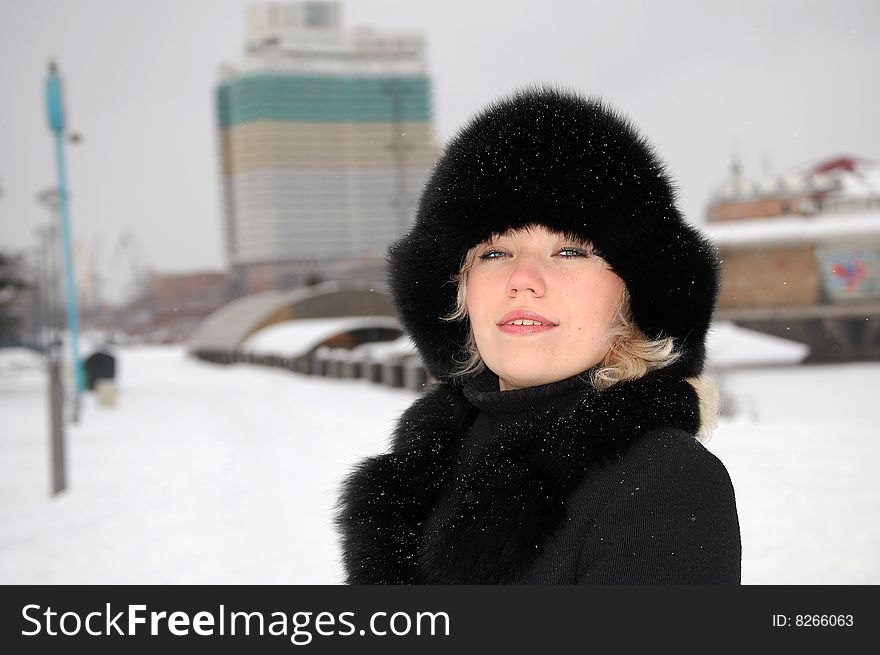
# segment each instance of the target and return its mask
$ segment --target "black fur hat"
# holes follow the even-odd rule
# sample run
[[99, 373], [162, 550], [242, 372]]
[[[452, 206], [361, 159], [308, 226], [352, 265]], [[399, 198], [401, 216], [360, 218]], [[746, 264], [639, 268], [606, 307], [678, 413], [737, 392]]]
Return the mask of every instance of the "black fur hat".
[[389, 249], [389, 284], [397, 310], [433, 377], [445, 379], [460, 361], [466, 361], [467, 323], [440, 320], [455, 309], [457, 288], [451, 279], [459, 270], [467, 250], [494, 234], [536, 223], [555, 231], [575, 233], [594, 243], [629, 289], [633, 318], [647, 337], [673, 336], [682, 357], [669, 368], [686, 377], [701, 373], [705, 357], [705, 340], [718, 290], [718, 267], [713, 246], [694, 228], [686, 223], [676, 206], [675, 191], [661, 160], [629, 121], [600, 101], [562, 90], [544, 88], [521, 91], [493, 103], [478, 114], [448, 143], [421, 195], [413, 229]]

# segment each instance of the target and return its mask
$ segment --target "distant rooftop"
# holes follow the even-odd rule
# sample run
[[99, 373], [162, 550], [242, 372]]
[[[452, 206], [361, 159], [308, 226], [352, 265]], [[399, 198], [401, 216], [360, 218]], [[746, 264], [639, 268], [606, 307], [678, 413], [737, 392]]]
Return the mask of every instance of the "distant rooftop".
[[860, 157], [840, 155], [835, 157], [804, 164], [783, 175], [765, 177], [760, 179], [746, 179], [737, 161], [732, 162], [730, 175], [715, 190], [706, 208], [706, 223], [726, 223], [775, 217], [798, 216], [802, 217], [880, 211], [880, 162]]
[[725, 223], [707, 223], [702, 227], [714, 243], [720, 247], [751, 244], [760, 245], [801, 243], [805, 242], [846, 240], [850, 241], [866, 239], [877, 240], [880, 236], [880, 211], [864, 211], [805, 217], [800, 216], [757, 218], [746, 221], [732, 221]]
[[340, 31], [342, 26], [341, 9], [338, 2], [323, 2], [271, 3], [255, 5], [248, 8], [248, 25], [247, 36], [248, 44], [253, 46], [268, 45], [279, 45], [289, 40], [331, 31]]
[[756, 179], [746, 179], [741, 173], [737, 164], [733, 165], [731, 175], [718, 186], [713, 195], [713, 202], [754, 199], [764, 197], [816, 195], [829, 196], [829, 199], [880, 198], [880, 162], [860, 157], [843, 155], [801, 166], [788, 174]]
[[347, 53], [351, 55], [369, 56], [403, 54], [411, 55], [424, 53], [425, 40], [423, 34], [416, 31], [378, 29], [369, 27], [356, 27], [344, 30], [341, 8], [337, 2], [317, 1], [282, 4], [265, 4], [250, 6], [248, 13], [247, 50], [253, 54], [281, 56], [297, 53]]

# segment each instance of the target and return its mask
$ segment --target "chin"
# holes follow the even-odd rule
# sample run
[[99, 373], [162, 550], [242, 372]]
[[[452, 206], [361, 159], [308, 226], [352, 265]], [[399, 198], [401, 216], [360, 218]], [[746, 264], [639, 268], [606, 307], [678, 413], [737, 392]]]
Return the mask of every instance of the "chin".
[[520, 370], [512, 371], [502, 371], [497, 373], [500, 379], [505, 380], [510, 387], [517, 388], [527, 388], [546, 384], [563, 379], [569, 375], [561, 375], [557, 376], [545, 369], [540, 369], [536, 371], [524, 371]]

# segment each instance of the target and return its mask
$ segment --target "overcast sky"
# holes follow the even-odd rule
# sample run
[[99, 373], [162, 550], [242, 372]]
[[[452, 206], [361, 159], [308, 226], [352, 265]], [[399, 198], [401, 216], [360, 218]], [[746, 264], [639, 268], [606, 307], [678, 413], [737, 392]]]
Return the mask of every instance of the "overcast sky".
[[[342, 0], [344, 25], [418, 29], [427, 35], [437, 137], [442, 144], [479, 106], [517, 87], [538, 82], [556, 83], [605, 98], [640, 124], [667, 161], [679, 185], [682, 209], [698, 223], [713, 187], [728, 174], [732, 153], [738, 153], [748, 176], [783, 173], [800, 164], [843, 153], [880, 159], [880, 72], [880, 3], [876, 0], [739, 0], [735, 2], [638, 0]], [[115, 251], [123, 228], [133, 228], [154, 268], [164, 272], [219, 268], [224, 266], [213, 98], [220, 63], [240, 60], [245, 30], [246, 0], [0, 0], [0, 249], [34, 248], [36, 228], [49, 220], [34, 198], [39, 191], [55, 185], [53, 146], [45, 123], [42, 90], [48, 58], [56, 57], [63, 73], [69, 126], [84, 135], [83, 143], [67, 149], [74, 235], [84, 254], [91, 252], [110, 276], [127, 275], [129, 263]]]

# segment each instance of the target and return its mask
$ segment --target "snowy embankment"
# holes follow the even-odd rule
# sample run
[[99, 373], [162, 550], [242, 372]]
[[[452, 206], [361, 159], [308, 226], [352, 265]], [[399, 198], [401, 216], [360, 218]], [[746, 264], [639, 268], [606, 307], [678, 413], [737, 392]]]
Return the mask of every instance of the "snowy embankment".
[[117, 408], [101, 408], [88, 396], [81, 423], [68, 432], [69, 491], [49, 500], [48, 447], [43, 376], [39, 372], [0, 378], [0, 407], [8, 430], [4, 430], [0, 503], [0, 583], [331, 583], [339, 581], [336, 540], [329, 523], [338, 482], [355, 460], [383, 449], [394, 417], [412, 401], [414, 394], [358, 383], [300, 377], [289, 372], [242, 366], [226, 368], [189, 359], [181, 348], [138, 348], [120, 352], [120, 389]]
[[[68, 432], [68, 492], [49, 498], [48, 439], [44, 374], [37, 359], [24, 357], [15, 365], [0, 365], [0, 409], [4, 425], [0, 444], [0, 583], [250, 583], [295, 584], [340, 582], [339, 550], [330, 520], [338, 483], [356, 460], [384, 449], [394, 422], [416, 395], [359, 381], [318, 380], [282, 371], [245, 366], [223, 367], [194, 361], [176, 346], [122, 349], [118, 405], [101, 408], [87, 395], [81, 423]], [[722, 380], [724, 395], [740, 409], [736, 417], [724, 420], [707, 446], [725, 462], [735, 485], [742, 527], [744, 583], [880, 583], [880, 442], [877, 438], [880, 409], [875, 399], [880, 363], [817, 367], [785, 367], [728, 372]]]

